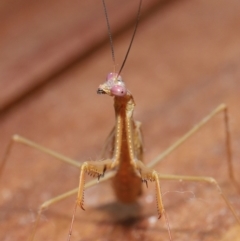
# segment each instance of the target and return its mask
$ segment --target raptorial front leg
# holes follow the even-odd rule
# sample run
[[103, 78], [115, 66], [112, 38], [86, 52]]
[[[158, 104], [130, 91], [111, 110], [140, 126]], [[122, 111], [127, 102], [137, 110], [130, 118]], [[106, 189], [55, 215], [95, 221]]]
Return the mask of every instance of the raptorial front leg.
[[139, 172], [143, 182], [145, 182], [147, 186], [147, 181], [155, 182], [156, 188], [156, 197], [157, 203], [158, 217], [159, 219], [163, 216], [165, 220], [169, 236], [169, 240], [171, 241], [172, 240], [169, 222], [167, 216], [163, 203], [161, 189], [159, 175], [156, 171], [144, 165], [144, 163], [140, 161], [137, 161], [136, 163], [136, 167]]
[[[77, 188], [70, 190], [46, 201], [39, 206], [37, 216], [31, 233], [29, 237], [28, 241], [33, 241], [35, 236], [40, 219], [41, 216], [43, 211], [50, 206], [59, 202], [73, 195], [78, 193], [78, 188]], [[101, 180], [101, 182], [105, 181], [111, 178], [115, 173], [113, 172], [108, 172]], [[96, 184], [98, 180], [94, 179], [85, 184], [85, 188], [88, 188]]]
[[105, 171], [110, 170], [114, 168], [112, 159], [105, 159], [107, 160], [99, 161], [88, 161], [83, 163], [80, 169], [79, 185], [78, 192], [77, 200], [76, 204], [82, 208], [84, 210], [85, 210], [83, 206], [84, 202], [84, 193], [85, 177], [85, 173], [89, 174], [91, 176], [96, 177], [99, 179], [102, 177], [104, 177]]
[[173, 175], [165, 175], [157, 173], [156, 171], [144, 165], [141, 161], [137, 161], [136, 163], [136, 167], [139, 172], [143, 182], [147, 183], [147, 181], [154, 181], [156, 185], [156, 190], [157, 206], [159, 218], [161, 218], [161, 216], [164, 216], [167, 226], [170, 240], [171, 240], [171, 236], [169, 224], [164, 206], [163, 204], [161, 191], [160, 180], [178, 180], [196, 182], [204, 182], [213, 185], [217, 190], [227, 206], [232, 213], [239, 225], [240, 225], [240, 219], [236, 211], [232, 205], [231, 204], [227, 197], [223, 192], [219, 184], [218, 183], [214, 178], [206, 176], [195, 176]]
[[78, 190], [78, 194], [77, 198], [72, 217], [72, 219], [68, 235], [67, 241], [70, 241], [72, 233], [75, 216], [78, 205], [79, 206], [84, 210], [85, 210], [83, 206], [84, 204], [84, 198], [85, 178], [85, 173], [89, 174], [89, 175], [94, 177], [98, 176], [98, 180], [103, 177], [104, 177], [105, 172], [114, 168], [115, 167], [114, 163], [116, 163], [111, 159], [105, 159], [107, 160], [99, 161], [87, 161], [83, 163], [80, 169], [79, 185]]

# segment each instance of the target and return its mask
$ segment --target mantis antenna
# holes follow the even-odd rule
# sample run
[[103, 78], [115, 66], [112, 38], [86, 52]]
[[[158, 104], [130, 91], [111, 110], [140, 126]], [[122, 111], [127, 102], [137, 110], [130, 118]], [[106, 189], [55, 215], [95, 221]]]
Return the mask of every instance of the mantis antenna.
[[[133, 34], [128, 48], [124, 59], [120, 69], [117, 75], [117, 77], [119, 76], [124, 66], [130, 51], [133, 41], [135, 37], [136, 32], [140, 18], [141, 7], [142, 5], [142, 0], [140, 0], [139, 3], [139, 5], [137, 13], [136, 23], [135, 25]], [[112, 37], [111, 30], [109, 22], [109, 18], [108, 18], [106, 5], [104, 0], [102, 0], [104, 9], [105, 16], [107, 24], [108, 33], [110, 42], [112, 57], [112, 58], [114, 65], [114, 71], [115, 73], [116, 64], [114, 50], [113, 40]]]

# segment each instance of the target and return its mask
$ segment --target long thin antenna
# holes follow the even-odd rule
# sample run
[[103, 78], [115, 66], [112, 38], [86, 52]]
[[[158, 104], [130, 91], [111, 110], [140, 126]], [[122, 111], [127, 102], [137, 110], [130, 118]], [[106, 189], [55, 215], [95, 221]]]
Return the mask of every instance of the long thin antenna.
[[138, 9], [136, 22], [133, 34], [131, 39], [130, 44], [129, 46], [123, 62], [121, 67], [118, 73], [119, 76], [124, 66], [126, 61], [132, 45], [136, 32], [140, 18], [140, 14], [142, 2], [142, 0], [140, 0]]
[[[118, 77], [119, 76], [124, 66], [127, 59], [133, 42], [136, 32], [140, 18], [141, 7], [142, 5], [142, 0], [139, 1], [139, 6], [138, 8], [136, 22], [133, 34], [127, 51], [123, 62], [120, 69], [118, 73]], [[113, 41], [110, 27], [109, 20], [108, 16], [107, 11], [106, 5], [104, 0], [102, 0], [105, 14], [107, 25], [108, 32], [110, 43], [111, 48], [112, 58], [114, 65], [114, 72], [117, 72], [115, 71], [116, 65], [114, 50]]]
[[114, 71], [115, 73], [116, 64], [114, 50], [113, 41], [112, 37], [111, 30], [109, 22], [109, 18], [108, 17], [106, 5], [104, 0], [102, 0], [104, 9], [105, 16], [107, 24], [108, 33], [110, 42], [111, 50], [112, 58], [114, 65]]

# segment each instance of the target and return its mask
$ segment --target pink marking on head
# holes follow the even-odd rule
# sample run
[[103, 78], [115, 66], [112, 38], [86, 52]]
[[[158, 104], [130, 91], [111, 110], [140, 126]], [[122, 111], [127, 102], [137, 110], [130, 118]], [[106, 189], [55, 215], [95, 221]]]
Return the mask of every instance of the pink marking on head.
[[106, 79], [107, 81], [111, 79], [113, 79], [117, 77], [117, 73], [114, 73], [112, 72], [108, 74]]
[[122, 96], [126, 95], [127, 91], [127, 90], [121, 76], [116, 73], [109, 73], [107, 76], [107, 84], [109, 88], [112, 95], [115, 96]]

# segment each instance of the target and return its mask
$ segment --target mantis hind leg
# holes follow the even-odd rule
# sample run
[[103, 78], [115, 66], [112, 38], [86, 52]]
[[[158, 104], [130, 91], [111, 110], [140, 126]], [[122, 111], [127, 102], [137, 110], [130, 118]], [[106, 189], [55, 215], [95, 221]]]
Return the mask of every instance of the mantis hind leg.
[[7, 147], [1, 162], [0, 165], [0, 179], [5, 166], [9, 158], [9, 156], [15, 143], [19, 143], [30, 147], [40, 151], [41, 152], [45, 153], [61, 161], [69, 164], [73, 166], [80, 167], [81, 165], [82, 164], [72, 159], [61, 154], [51, 150], [36, 143], [26, 138], [19, 135], [13, 135]]
[[[223, 113], [224, 121], [225, 142], [227, 157], [227, 169], [228, 175], [231, 181], [234, 185], [236, 189], [240, 192], [240, 187], [238, 183], [235, 178], [233, 165], [232, 161], [231, 144], [229, 127], [228, 118], [228, 110], [226, 104], [221, 104], [216, 108], [208, 115], [204, 118], [177, 141], [162, 153], [149, 163], [145, 166], [140, 163], [138, 167], [144, 181], [148, 181], [148, 180], [156, 182], [157, 201], [159, 217], [166, 212], [163, 206], [162, 197], [160, 186], [160, 180], [179, 180], [197, 182], [204, 182], [213, 185], [217, 190], [220, 195], [230, 210], [240, 226], [240, 220], [238, 215], [235, 209], [231, 204], [227, 196], [223, 193], [222, 189], [219, 184], [215, 179], [211, 177], [201, 176], [189, 176], [171, 175], [167, 175], [157, 174], [152, 168], [162, 161], [175, 150], [188, 140], [192, 136], [197, 132], [204, 126], [214, 117], [219, 113]], [[166, 220], [167, 226], [169, 222]]]
[[228, 176], [238, 191], [240, 192], [240, 188], [239, 184], [236, 180], [232, 161], [231, 142], [229, 123], [228, 118], [228, 110], [226, 105], [225, 104], [221, 104], [216, 108], [209, 114], [205, 117], [197, 124], [185, 134], [174, 143], [162, 153], [159, 155], [157, 157], [147, 164], [147, 166], [152, 168], [162, 161], [175, 150], [181, 146], [184, 143], [192, 136], [196, 133], [210, 121], [214, 117], [219, 113], [223, 113], [224, 126], [225, 138], [225, 142], [227, 157], [226, 161], [227, 163]]
[[[82, 164], [76, 161], [57, 152], [51, 150], [32, 141], [24, 137], [17, 135], [13, 135], [8, 145], [1, 162], [0, 163], [0, 179], [2, 175], [5, 167], [9, 159], [11, 152], [14, 147], [14, 144], [18, 143], [35, 149], [40, 151], [70, 165], [80, 168]], [[46, 201], [39, 206], [36, 218], [31, 232], [28, 240], [33, 241], [35, 236], [38, 225], [43, 211], [50, 206], [59, 202], [71, 196], [76, 194], [78, 192], [78, 188], [76, 188], [59, 195]], [[94, 179], [85, 184], [85, 188], [91, 187], [91, 186], [95, 185], [98, 181], [97, 179]], [[102, 179], [101, 177], [101, 182], [107, 180], [113, 176], [115, 174], [112, 172], [106, 174]]]

